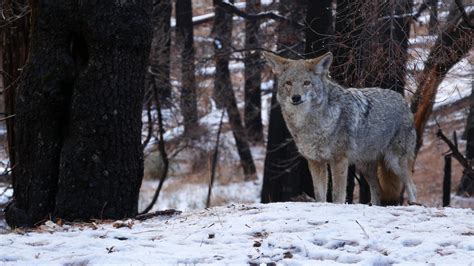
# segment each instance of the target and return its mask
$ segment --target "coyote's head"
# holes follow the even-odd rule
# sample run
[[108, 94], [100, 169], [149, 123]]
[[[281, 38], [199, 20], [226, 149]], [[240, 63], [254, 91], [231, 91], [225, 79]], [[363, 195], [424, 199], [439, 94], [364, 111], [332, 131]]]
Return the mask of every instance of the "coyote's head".
[[328, 76], [328, 72], [333, 58], [332, 53], [329, 52], [324, 55], [317, 58], [305, 60], [293, 60], [284, 58], [271, 53], [264, 52], [264, 56], [270, 64], [274, 73], [278, 76], [278, 87], [277, 98], [282, 107], [293, 109], [303, 106], [307, 108], [317, 108], [327, 102], [328, 89], [326, 83]]

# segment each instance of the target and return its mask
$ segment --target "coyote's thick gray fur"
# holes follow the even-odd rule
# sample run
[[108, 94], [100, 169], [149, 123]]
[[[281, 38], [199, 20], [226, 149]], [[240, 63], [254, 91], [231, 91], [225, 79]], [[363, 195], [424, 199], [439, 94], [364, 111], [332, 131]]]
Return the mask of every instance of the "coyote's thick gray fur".
[[405, 185], [409, 202], [416, 202], [416, 189], [411, 177], [414, 158], [416, 135], [413, 124], [413, 117], [406, 102], [399, 93], [386, 89], [374, 88], [354, 89], [341, 86], [332, 81], [328, 74], [333, 56], [329, 53], [315, 59], [303, 60], [294, 60], [286, 59], [270, 53], [263, 53], [278, 76], [277, 100], [281, 106], [284, 119], [300, 153], [307, 159], [314, 184], [315, 200], [325, 202], [327, 189], [327, 163], [331, 166], [333, 185], [333, 202], [344, 203], [346, 199], [347, 169], [349, 164], [355, 164], [359, 172], [363, 173], [370, 187], [372, 204], [392, 204], [398, 202], [402, 185]]

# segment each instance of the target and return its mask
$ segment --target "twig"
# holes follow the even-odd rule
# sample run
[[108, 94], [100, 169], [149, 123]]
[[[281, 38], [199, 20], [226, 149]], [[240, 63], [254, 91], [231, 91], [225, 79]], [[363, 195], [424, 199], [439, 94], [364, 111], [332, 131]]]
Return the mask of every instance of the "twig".
[[173, 209], [169, 209], [167, 210], [157, 211], [149, 213], [140, 214], [135, 217], [136, 220], [140, 220], [140, 221], [149, 219], [154, 217], [161, 216], [167, 216], [178, 215], [182, 213], [181, 211]]
[[147, 108], [147, 125], [147, 134], [146, 138], [143, 143], [143, 149], [145, 149], [149, 143], [153, 134], [153, 121], [151, 111], [151, 100], [152, 99], [148, 100], [146, 104]]
[[452, 152], [453, 157], [467, 170], [470, 170], [471, 168], [469, 163], [467, 159], [462, 155], [458, 149], [443, 133], [441, 129], [442, 128], [439, 128], [437, 133], [437, 137], [444, 141], [449, 147]]
[[15, 114], [11, 115], [10, 115], [6, 117], [2, 118], [0, 118], [0, 121], [4, 121], [9, 119], [15, 117]]
[[167, 176], [169, 166], [169, 162], [165, 147], [164, 140], [164, 130], [162, 114], [160, 100], [159, 102], [158, 92], [156, 88], [154, 88], [153, 93], [157, 110], [159, 130], [159, 142], [158, 144], [160, 153], [162, 157], [164, 168], [161, 175], [159, 184], [156, 190], [152, 200], [150, 204], [139, 214], [145, 214], [149, 212], [153, 207], [157, 200], [165, 180]]
[[457, 6], [466, 25], [472, 29], [474, 29], [474, 25], [471, 22], [469, 17], [470, 15], [468, 16], [462, 4], [461, 0], [456, 0], [454, 1]]
[[364, 228], [365, 227], [361, 227], [363, 226], [356, 220], [355, 221], [359, 226], [363, 232], [365, 236], [366, 239], [369, 239], [369, 236]]
[[3, 196], [11, 187], [12, 189], [12, 185], [9, 185], [6, 187], [5, 188], [0, 194], [0, 196]]
[[428, 7], [427, 3], [425, 2], [423, 2], [420, 6], [417, 11], [412, 17], [414, 20], [418, 20], [419, 16], [420, 18], [421, 13], [423, 13]]
[[211, 173], [209, 185], [207, 198], [206, 203], [206, 208], [210, 208], [210, 202], [212, 190], [212, 187], [214, 183], [215, 177], [215, 171], [217, 163], [218, 154], [220, 138], [223, 121], [224, 116], [225, 112], [225, 109], [223, 109], [222, 112], [218, 129], [215, 147], [212, 162], [211, 169]]

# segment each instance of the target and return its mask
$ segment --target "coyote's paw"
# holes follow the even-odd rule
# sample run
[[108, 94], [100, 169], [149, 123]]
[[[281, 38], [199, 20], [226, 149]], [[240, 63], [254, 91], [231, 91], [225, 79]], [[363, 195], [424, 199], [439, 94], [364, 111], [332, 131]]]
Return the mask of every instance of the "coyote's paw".
[[420, 206], [427, 207], [422, 204], [417, 202], [415, 202], [407, 201], [407, 205], [413, 206], [412, 205], [416, 206]]
[[291, 201], [298, 202], [316, 202], [316, 200], [305, 193], [304, 192], [294, 197], [290, 198]]

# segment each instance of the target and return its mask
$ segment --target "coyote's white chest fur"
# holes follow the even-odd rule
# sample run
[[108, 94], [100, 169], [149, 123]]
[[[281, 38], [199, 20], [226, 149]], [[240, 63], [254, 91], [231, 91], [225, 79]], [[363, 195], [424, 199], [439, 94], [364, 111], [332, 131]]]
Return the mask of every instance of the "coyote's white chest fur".
[[315, 117], [312, 112], [308, 112], [305, 108], [298, 109], [288, 105], [282, 105], [282, 110], [285, 121], [299, 151], [305, 158], [313, 160], [330, 162], [328, 161], [341, 154], [335, 154], [335, 151], [340, 150], [336, 147], [347, 143], [346, 139], [336, 139], [334, 133], [338, 124], [334, 122], [340, 118], [340, 109], [334, 109], [324, 117]]

